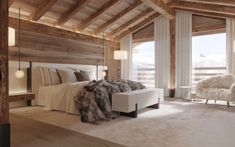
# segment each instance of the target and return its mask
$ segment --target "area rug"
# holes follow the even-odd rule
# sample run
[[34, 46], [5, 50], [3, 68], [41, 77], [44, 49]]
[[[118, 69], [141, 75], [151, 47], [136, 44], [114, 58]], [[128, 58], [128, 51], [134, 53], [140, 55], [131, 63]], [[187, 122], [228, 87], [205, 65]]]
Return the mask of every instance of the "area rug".
[[11, 131], [11, 146], [16, 147], [80, 147], [78, 146], [85, 147], [125, 147], [114, 143], [87, 135], [56, 126], [44, 123], [39, 121], [26, 118], [22, 116], [18, 116], [13, 114], [10, 115]]
[[27, 117], [47, 123], [93, 136], [120, 144], [133, 147], [207, 147], [231, 147], [235, 146], [235, 141], [234, 137], [235, 131], [235, 109], [234, 105], [227, 109], [226, 102], [214, 104], [214, 102], [207, 105], [203, 103], [193, 102], [172, 101], [162, 102], [160, 109], [151, 109], [147, 108], [140, 111], [137, 118], [120, 117], [114, 120], [103, 123], [97, 126], [83, 123], [80, 122], [79, 116], [71, 115], [62, 112], [48, 111], [40, 107], [31, 107], [15, 109], [12, 109], [11, 113]]

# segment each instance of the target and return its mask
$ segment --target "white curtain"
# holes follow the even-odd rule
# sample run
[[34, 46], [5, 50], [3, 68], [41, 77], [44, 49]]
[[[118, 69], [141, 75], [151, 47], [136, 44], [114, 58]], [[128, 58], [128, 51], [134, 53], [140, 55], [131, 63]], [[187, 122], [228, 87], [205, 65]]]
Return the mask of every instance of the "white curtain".
[[188, 12], [178, 11], [176, 13], [176, 94], [175, 92], [176, 97], [180, 97], [182, 92], [184, 92], [178, 87], [183, 86], [190, 86], [192, 83], [192, 14]]
[[235, 19], [226, 19], [226, 33], [227, 37], [226, 35], [227, 41], [226, 39], [227, 43], [227, 54], [226, 52], [227, 56], [227, 72], [230, 73], [235, 74]]
[[123, 79], [127, 79], [131, 80], [132, 78], [132, 34], [129, 34], [120, 39], [120, 50], [128, 51], [127, 52], [127, 60], [121, 60], [121, 78]]
[[154, 21], [154, 27], [155, 47], [155, 82], [156, 88], [163, 88], [165, 96], [169, 96], [169, 92], [170, 68], [170, 30], [169, 20], [163, 16], [161, 16]]

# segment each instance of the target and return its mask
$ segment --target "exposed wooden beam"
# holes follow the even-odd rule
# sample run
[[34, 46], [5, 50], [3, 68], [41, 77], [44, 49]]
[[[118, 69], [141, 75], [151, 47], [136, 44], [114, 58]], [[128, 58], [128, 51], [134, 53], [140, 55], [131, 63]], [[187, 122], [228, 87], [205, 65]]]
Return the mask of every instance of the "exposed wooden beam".
[[170, 19], [174, 19], [175, 15], [174, 17], [174, 13], [173, 10], [169, 7], [161, 0], [142, 0], [144, 3], [150, 7], [151, 7], [158, 12], [163, 15]]
[[120, 12], [120, 13], [116, 15], [111, 19], [107, 21], [107, 22], [100, 26], [96, 29], [95, 28], [94, 34], [96, 34], [96, 35], [104, 31], [105, 30], [114, 23], [121, 18], [136, 8], [142, 4], [142, 1], [138, 0], [137, 1], [137, 2], [131, 5], [124, 10]]
[[154, 34], [152, 33], [148, 33], [150, 34], [144, 34], [137, 36], [133, 36], [132, 40], [133, 38], [133, 42], [138, 42], [149, 41], [153, 41], [154, 39]]
[[193, 34], [191, 35], [196, 36], [209, 35], [221, 33], [226, 33], [226, 29], [218, 29], [214, 30], [210, 30], [198, 32], [193, 33]]
[[186, 9], [188, 8], [184, 9], [186, 8], [175, 8], [175, 10], [179, 10], [192, 12], [193, 14], [197, 14], [197, 15], [210, 17], [215, 18], [235, 18], [235, 15], [221, 14], [213, 12], [208, 12], [196, 10]]
[[149, 8], [147, 9], [140, 14], [130, 20], [126, 23], [115, 29], [109, 33], [108, 34], [107, 36], [114, 36], [121, 31], [134, 23], [140, 19], [144, 17], [149, 14], [149, 13], [153, 11], [152, 8]]
[[176, 8], [181, 8], [189, 10], [196, 10], [204, 12], [211, 12], [220, 14], [235, 15], [235, 8], [230, 6], [215, 5], [211, 4], [205, 4], [193, 2], [179, 1], [173, 1], [175, 2], [171, 3], [171, 7]]
[[38, 21], [51, 7], [58, 1], [56, 0], [44, 0], [42, 4], [41, 2], [41, 4], [37, 9], [37, 10], [30, 15], [29, 19], [33, 21]]
[[81, 32], [82, 31], [91, 24], [98, 19], [99, 19], [100, 16], [107, 10], [112, 7], [112, 6], [122, 0], [112, 0], [107, 3], [103, 5], [103, 6], [90, 16], [84, 20], [78, 25], [77, 30]]
[[[74, 39], [74, 40], [78, 39], [82, 41], [89, 42], [90, 44], [94, 43], [95, 44], [103, 44], [103, 39], [86, 35], [77, 33], [71, 31], [65, 30], [58, 28], [49, 26], [42, 24], [37, 23], [24, 20], [21, 20], [21, 29], [27, 31], [38, 33], [42, 33], [48, 35], [60, 37], [63, 37], [69, 39]], [[9, 26], [14, 28], [18, 28], [18, 22], [19, 22], [17, 18], [15, 18], [9, 17]], [[117, 43], [112, 42], [114, 41], [105, 40], [105, 43], [115, 47], [119, 46], [119, 44]]]
[[156, 13], [155, 13], [148, 18], [136, 25], [130, 28], [126, 31], [115, 37], [114, 39], [119, 39], [128, 34], [136, 31], [144, 27], [153, 21], [155, 21], [153, 20], [161, 15], [162, 14]]
[[235, 6], [235, 0], [180, 0], [183, 1], [196, 2], [208, 4], [225, 5], [228, 6]]
[[225, 24], [214, 24], [216, 25], [211, 25], [199, 27], [194, 27], [193, 30], [193, 34], [195, 37], [195, 35], [210, 34], [214, 32], [225, 32], [226, 28]]
[[88, 5], [91, 0], [79, 0], [76, 4], [63, 15], [60, 17], [56, 24], [56, 25], [61, 26], [64, 24], [71, 18], [75, 15], [82, 9]]

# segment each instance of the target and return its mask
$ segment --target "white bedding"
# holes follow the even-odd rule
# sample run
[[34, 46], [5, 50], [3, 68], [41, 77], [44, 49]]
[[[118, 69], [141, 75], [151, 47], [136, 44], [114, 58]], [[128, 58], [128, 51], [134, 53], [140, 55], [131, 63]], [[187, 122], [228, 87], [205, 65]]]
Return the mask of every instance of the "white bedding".
[[74, 82], [72, 83], [66, 83], [57, 85], [49, 86], [44, 86], [39, 88], [38, 93], [38, 104], [42, 106], [46, 106], [44, 107], [49, 110], [54, 110], [63, 111], [69, 113], [75, 114], [79, 114], [79, 111], [76, 109], [74, 101], [74, 98], [79, 92], [88, 82]]

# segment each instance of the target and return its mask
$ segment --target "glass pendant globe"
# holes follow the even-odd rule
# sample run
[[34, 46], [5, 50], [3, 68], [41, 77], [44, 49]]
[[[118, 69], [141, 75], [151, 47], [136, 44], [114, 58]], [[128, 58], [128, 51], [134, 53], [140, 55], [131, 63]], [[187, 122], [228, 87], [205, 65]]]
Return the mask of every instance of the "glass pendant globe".
[[24, 72], [22, 70], [18, 70], [15, 72], [15, 76], [18, 78], [23, 78], [24, 76]]

